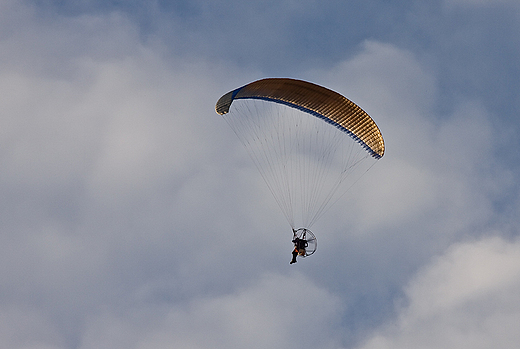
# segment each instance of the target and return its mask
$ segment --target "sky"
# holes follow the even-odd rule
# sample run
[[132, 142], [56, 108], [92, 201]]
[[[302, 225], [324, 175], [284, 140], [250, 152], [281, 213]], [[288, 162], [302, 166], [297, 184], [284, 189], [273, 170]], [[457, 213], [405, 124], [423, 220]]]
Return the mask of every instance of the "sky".
[[[519, 191], [515, 180], [520, 174], [518, 113], [520, 109], [520, 3], [515, 0], [367, 0], [191, 1], [0, 0], [0, 347], [41, 349], [260, 348], [392, 349], [397, 348], [516, 348], [520, 339], [520, 286]], [[294, 77], [329, 87], [356, 102], [374, 118], [385, 137], [386, 155], [312, 227], [320, 245], [314, 255], [290, 266], [292, 233], [288, 224], [233, 131], [213, 109], [219, 97], [230, 90], [264, 77]]]

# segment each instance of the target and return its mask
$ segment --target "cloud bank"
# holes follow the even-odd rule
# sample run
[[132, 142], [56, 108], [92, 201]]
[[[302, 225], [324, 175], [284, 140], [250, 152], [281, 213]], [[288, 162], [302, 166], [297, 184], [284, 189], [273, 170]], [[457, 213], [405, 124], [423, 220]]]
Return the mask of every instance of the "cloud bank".
[[519, 340], [519, 335], [515, 329], [520, 312], [518, 295], [520, 287], [520, 244], [516, 241], [509, 241], [496, 237], [491, 237], [472, 242], [455, 244], [443, 255], [438, 257], [429, 265], [419, 272], [406, 288], [406, 305], [400, 307], [399, 315], [396, 321], [372, 337], [362, 348], [487, 348], [494, 346], [513, 348]]

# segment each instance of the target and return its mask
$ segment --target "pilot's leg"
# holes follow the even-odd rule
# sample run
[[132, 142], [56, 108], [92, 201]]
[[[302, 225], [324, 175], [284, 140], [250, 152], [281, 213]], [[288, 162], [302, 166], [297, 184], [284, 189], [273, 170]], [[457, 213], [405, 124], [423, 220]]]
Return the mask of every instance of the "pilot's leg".
[[292, 257], [293, 256], [291, 261], [290, 264], [296, 263], [297, 262], [296, 260], [298, 253], [296, 249], [294, 249], [292, 253]]

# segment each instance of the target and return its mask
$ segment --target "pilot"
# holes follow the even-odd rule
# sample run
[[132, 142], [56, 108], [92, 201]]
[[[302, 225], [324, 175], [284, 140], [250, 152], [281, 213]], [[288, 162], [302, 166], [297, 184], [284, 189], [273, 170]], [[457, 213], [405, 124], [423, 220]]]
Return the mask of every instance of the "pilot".
[[296, 258], [298, 255], [303, 256], [305, 256], [306, 250], [306, 248], [308, 245], [307, 241], [298, 237], [291, 241], [294, 243], [294, 249], [292, 253], [292, 259], [290, 263], [291, 264], [295, 263], [297, 262]]

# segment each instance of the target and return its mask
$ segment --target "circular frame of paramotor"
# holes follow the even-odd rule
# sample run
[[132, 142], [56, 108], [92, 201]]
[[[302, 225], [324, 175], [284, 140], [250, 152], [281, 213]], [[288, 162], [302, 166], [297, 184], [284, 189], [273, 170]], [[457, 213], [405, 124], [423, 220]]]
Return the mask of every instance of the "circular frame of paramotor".
[[317, 246], [317, 240], [314, 234], [309, 230], [305, 228], [300, 228], [296, 230], [293, 230], [294, 237], [293, 239], [299, 238], [300, 239], [307, 241], [307, 246], [305, 250], [305, 254], [303, 255], [299, 255], [302, 257], [306, 257], [311, 255], [316, 252]]

